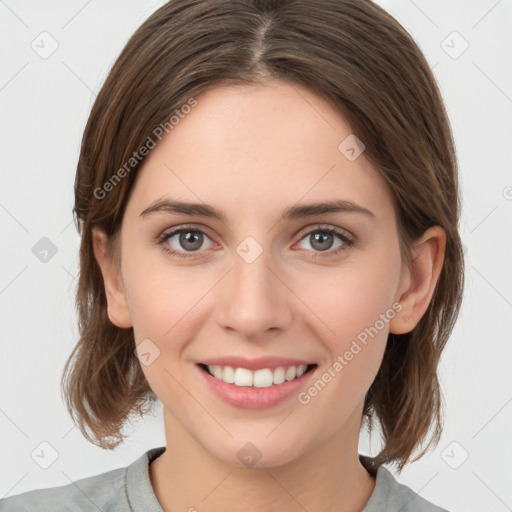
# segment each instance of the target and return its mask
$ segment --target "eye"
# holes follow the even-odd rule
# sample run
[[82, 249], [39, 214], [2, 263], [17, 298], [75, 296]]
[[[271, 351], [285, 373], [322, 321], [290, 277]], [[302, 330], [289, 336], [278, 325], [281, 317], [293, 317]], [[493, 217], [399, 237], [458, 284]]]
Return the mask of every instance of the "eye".
[[[192, 226], [180, 226], [182, 227], [165, 232], [156, 239], [156, 243], [162, 246], [162, 250], [166, 253], [181, 258], [187, 258], [196, 257], [195, 253], [211, 248], [213, 244], [204, 248], [205, 241], [210, 239], [202, 230]], [[305, 248], [314, 252], [314, 258], [319, 257], [330, 257], [348, 249], [356, 243], [355, 238], [347, 232], [343, 230], [329, 226], [317, 226], [316, 229], [306, 232], [302, 237], [299, 243], [307, 241], [312, 249]], [[331, 250], [337, 239], [338, 243], [334, 250]]]
[[204, 232], [197, 228], [183, 226], [178, 229], [163, 233], [157, 240], [157, 243], [162, 245], [162, 249], [167, 253], [177, 257], [186, 258], [194, 257], [194, 254], [185, 254], [188, 252], [194, 253], [207, 248], [203, 247], [205, 240], [209, 238]]
[[[348, 249], [355, 244], [355, 238], [347, 232], [333, 227], [324, 227], [320, 226], [315, 229], [309, 231], [301, 238], [301, 242], [307, 241], [309, 245], [315, 253], [313, 257], [324, 257], [322, 253], [326, 253], [325, 257], [330, 257]], [[336, 237], [338, 240], [338, 244], [333, 251], [331, 250], [336, 241]]]

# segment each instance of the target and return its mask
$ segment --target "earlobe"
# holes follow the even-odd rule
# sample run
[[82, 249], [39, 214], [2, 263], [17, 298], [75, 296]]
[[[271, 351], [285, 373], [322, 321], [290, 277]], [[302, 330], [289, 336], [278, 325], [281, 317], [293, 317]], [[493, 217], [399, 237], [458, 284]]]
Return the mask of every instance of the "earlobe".
[[406, 288], [397, 299], [402, 308], [399, 314], [394, 317], [390, 323], [390, 332], [397, 334], [404, 334], [412, 331], [427, 310], [433, 295], [443, 266], [446, 243], [446, 234], [440, 226], [430, 227], [416, 244], [413, 253], [414, 258], [412, 266], [403, 276]]
[[107, 309], [109, 318], [112, 323], [119, 327], [128, 328], [133, 326], [120, 271], [114, 263], [114, 257], [109, 248], [107, 235], [101, 230], [97, 228], [93, 228], [92, 235], [94, 255], [102, 273], [107, 301]]

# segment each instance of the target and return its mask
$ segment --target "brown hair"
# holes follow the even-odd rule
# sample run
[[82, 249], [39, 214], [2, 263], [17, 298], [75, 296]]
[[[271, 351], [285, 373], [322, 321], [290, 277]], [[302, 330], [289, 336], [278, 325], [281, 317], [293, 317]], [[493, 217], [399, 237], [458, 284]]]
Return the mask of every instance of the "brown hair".
[[441, 397], [437, 373], [438, 361], [459, 313], [463, 286], [463, 254], [458, 228], [460, 204], [455, 150], [449, 122], [436, 81], [421, 51], [406, 30], [386, 11], [368, 0], [172, 0], [159, 9], [133, 34], [112, 68], [94, 104], [84, 132], [76, 174], [74, 214], [81, 237], [79, 282], [76, 295], [80, 338], [65, 366], [62, 382], [67, 408], [87, 440], [109, 450], [123, 441], [122, 426], [135, 414], [144, 415], [156, 401], [136, 357], [133, 330], [114, 327], [107, 315], [107, 304], [102, 276], [92, 249], [92, 227], [100, 227], [108, 236], [114, 250], [123, 215], [141, 161], [130, 160], [161, 125], [168, 129], [170, 116], [198, 94], [221, 85], [258, 84], [276, 79], [303, 85], [325, 98], [348, 120], [354, 134], [365, 144], [365, 154], [386, 180], [395, 204], [402, 255], [410, 265], [412, 244], [431, 226], [440, 225], [447, 234], [444, 264], [428, 310], [410, 334], [389, 335], [382, 365], [366, 396], [364, 413], [369, 429], [378, 419], [383, 439], [382, 452], [370, 460], [374, 467], [393, 461], [401, 469], [418, 446], [426, 444], [418, 459], [441, 435]]

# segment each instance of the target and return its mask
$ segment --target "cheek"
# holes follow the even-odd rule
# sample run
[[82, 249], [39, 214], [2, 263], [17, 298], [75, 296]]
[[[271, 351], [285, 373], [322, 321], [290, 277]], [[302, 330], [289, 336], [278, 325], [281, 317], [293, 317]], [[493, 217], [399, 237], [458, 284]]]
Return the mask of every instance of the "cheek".
[[172, 411], [178, 403], [184, 411], [188, 406], [189, 397], [177, 383], [186, 381], [189, 376], [186, 371], [187, 367], [186, 354], [187, 347], [197, 338], [198, 331], [211, 314], [211, 302], [206, 295], [213, 288], [218, 277], [210, 273], [201, 273], [199, 267], [178, 267], [167, 264], [162, 256], [139, 253], [133, 251], [123, 270], [126, 280], [126, 288], [136, 345], [146, 343], [140, 353], [150, 352], [152, 361], [149, 365], [141, 364], [142, 369], [152, 389], [162, 401], [166, 402], [166, 397], [172, 397], [172, 404], [166, 404]]
[[[318, 327], [318, 338], [331, 357], [321, 369], [313, 387], [306, 390], [301, 403], [305, 404], [315, 400], [319, 410], [331, 410], [333, 414], [346, 415], [350, 409], [361, 401], [378, 372], [386, 346], [390, 322], [397, 313], [397, 306], [393, 307], [394, 293], [399, 277], [399, 267], [396, 256], [391, 250], [379, 257], [374, 256], [349, 267], [340, 267], [329, 274], [329, 279], [308, 279], [308, 286], [303, 285], [300, 292], [306, 297], [317, 319], [315, 323]], [[327, 392], [323, 394], [323, 388], [330, 388]], [[322, 398], [314, 398], [322, 393]]]
[[[349, 421], [354, 421], [358, 432], [365, 395], [377, 375], [385, 350], [389, 329], [389, 322], [395, 312], [389, 305], [389, 293], [384, 285], [378, 290], [373, 283], [354, 276], [354, 281], [348, 278], [343, 281], [344, 288], [331, 296], [331, 301], [324, 300], [320, 313], [335, 334], [322, 328], [323, 334], [317, 336], [331, 357], [319, 368], [315, 377], [297, 396], [301, 413], [294, 416], [297, 422], [300, 417], [314, 428], [311, 418], [316, 418], [318, 424], [322, 424], [321, 438], [326, 439]], [[388, 321], [382, 320], [381, 313]], [[315, 433], [315, 440], [320, 440]]]
[[[317, 317], [317, 322], [324, 326], [321, 330], [326, 333], [322, 338], [328, 340], [332, 351], [346, 350], [346, 345], [363, 333], [375, 326], [380, 331], [384, 331], [384, 339], [389, 328], [389, 321], [394, 315], [393, 300], [399, 274], [395, 263], [390, 260], [377, 263], [373, 262], [366, 265], [359, 264], [344, 268], [334, 269], [322, 278], [314, 279], [308, 279], [307, 283], [302, 283], [298, 291], [298, 295], [306, 298], [306, 302]], [[382, 324], [383, 314], [386, 318]]]
[[188, 272], [183, 268], [172, 268], [163, 264], [151, 265], [146, 258], [134, 257], [126, 267], [130, 312], [132, 316], [134, 334], [137, 345], [145, 343], [146, 350], [140, 352], [149, 352], [150, 358], [149, 364], [141, 364], [141, 368], [151, 388], [168, 410], [186, 417], [197, 413], [189, 396], [180, 384], [186, 381], [187, 375], [184, 371], [183, 355], [189, 343], [194, 340], [200, 322], [198, 316], [200, 299], [211, 286], [203, 286], [201, 279], [191, 279], [192, 270]]
[[[147, 338], [161, 340], [169, 338], [188, 321], [187, 314], [199, 300], [203, 292], [200, 279], [194, 278], [194, 270], [165, 263], [165, 255], [161, 254], [159, 249], [144, 250], [133, 243], [133, 250], [127, 251], [127, 257], [123, 261], [123, 272], [130, 313], [133, 323], [136, 340]], [[130, 246], [129, 239], [125, 246]]]

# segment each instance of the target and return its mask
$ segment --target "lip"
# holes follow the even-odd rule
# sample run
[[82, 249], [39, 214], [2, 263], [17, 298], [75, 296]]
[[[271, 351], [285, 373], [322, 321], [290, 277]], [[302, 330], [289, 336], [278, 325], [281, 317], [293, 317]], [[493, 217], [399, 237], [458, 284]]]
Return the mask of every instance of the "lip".
[[[290, 381], [264, 388], [249, 387], [226, 383], [221, 380], [214, 377], [197, 364], [196, 367], [208, 389], [225, 402], [235, 407], [245, 409], [266, 409], [274, 406], [288, 399], [292, 396], [296, 396], [301, 388], [305, 387], [306, 383], [316, 371], [317, 365], [300, 377]], [[255, 369], [268, 368], [269, 366], [260, 366]], [[224, 361], [224, 359], [215, 359], [215, 361]], [[257, 364], [260, 365], [261, 361], [257, 359]], [[236, 367], [244, 367], [242, 364]], [[256, 360], [251, 361], [256, 364]], [[231, 362], [235, 359], [230, 358]], [[231, 364], [224, 364], [228, 366]]]
[[251, 359], [234, 356], [226, 356], [224, 357], [220, 357], [212, 358], [200, 361], [199, 363], [206, 365], [230, 366], [234, 368], [244, 368], [253, 371], [268, 368], [273, 370], [281, 366], [285, 367], [305, 365], [312, 365], [316, 362], [289, 358], [269, 356]]

